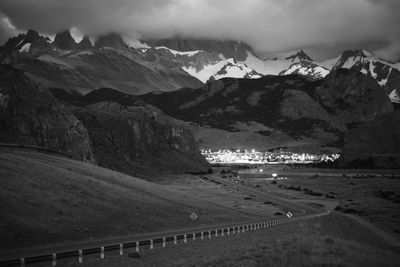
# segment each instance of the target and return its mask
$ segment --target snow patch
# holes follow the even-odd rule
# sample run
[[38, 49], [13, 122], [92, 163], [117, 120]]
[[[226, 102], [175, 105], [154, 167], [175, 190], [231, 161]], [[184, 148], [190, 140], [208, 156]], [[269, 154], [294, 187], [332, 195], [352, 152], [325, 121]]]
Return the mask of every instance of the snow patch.
[[27, 43], [23, 45], [19, 51], [21, 52], [25, 52], [28, 53], [30, 49], [31, 44], [29, 43]]
[[397, 91], [397, 89], [394, 89], [389, 95], [389, 97], [391, 101], [391, 102], [396, 103], [400, 103], [400, 97]]
[[206, 65], [202, 69], [198, 71], [193, 67], [182, 67], [182, 69], [191, 75], [195, 77], [204, 83], [206, 83], [212, 75], [216, 79], [227, 78], [225, 77], [236, 78], [243, 78], [250, 75], [250, 78], [259, 78], [262, 76], [253, 72], [255, 71], [244, 64], [240, 62], [237, 62], [232, 58], [220, 61], [214, 64]]
[[123, 41], [130, 47], [136, 49], [148, 49], [151, 47], [145, 43], [142, 42], [136, 39], [131, 39], [131, 38], [126, 36], [122, 36]]
[[200, 52], [202, 52], [202, 50], [190, 51], [183, 51], [185, 52], [175, 50], [162, 46], [158, 47], [156, 47], [154, 48], [158, 50], [160, 49], [164, 49], [170, 51], [173, 55], [178, 56], [176, 55], [189, 56], [193, 56], [199, 53]]
[[272, 60], [268, 59], [264, 61], [259, 58], [255, 56], [251, 53], [247, 51], [247, 57], [245, 61], [243, 63], [247, 65], [250, 68], [261, 74], [266, 75], [277, 75], [288, 68], [293, 62], [290, 60], [282, 60], [278, 59], [276, 60]]

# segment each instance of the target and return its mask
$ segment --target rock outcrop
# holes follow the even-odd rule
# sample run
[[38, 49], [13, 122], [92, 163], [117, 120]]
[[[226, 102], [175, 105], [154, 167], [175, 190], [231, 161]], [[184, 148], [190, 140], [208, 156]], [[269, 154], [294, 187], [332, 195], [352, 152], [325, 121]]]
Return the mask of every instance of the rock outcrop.
[[127, 46], [120, 35], [116, 33], [110, 33], [110, 34], [102, 36], [100, 36], [97, 40], [94, 45], [95, 48], [99, 48], [110, 47], [114, 48], [119, 49], [127, 48]]
[[[26, 34], [19, 34], [18, 36], [10, 38], [1, 48], [0, 46], [0, 63], [9, 58], [14, 56], [14, 52], [21, 50], [26, 44], [31, 44], [45, 38], [40, 36], [37, 32], [33, 30], [29, 30]], [[13, 61], [12, 57], [10, 61]]]
[[93, 46], [88, 36], [84, 36], [84, 38], [78, 43], [77, 48], [77, 49], [82, 50], [90, 49], [94, 47]]
[[75, 109], [74, 113], [83, 123], [88, 130], [93, 144], [95, 157], [99, 165], [133, 175], [149, 176], [154, 173], [195, 173], [208, 171], [209, 166], [200, 152], [191, 132], [168, 121], [162, 113], [150, 106], [139, 106], [146, 105], [139, 99], [133, 96], [126, 95], [111, 89], [100, 89], [84, 97], [80, 107]]
[[74, 39], [71, 35], [69, 30], [67, 30], [56, 34], [55, 38], [53, 43], [57, 48], [65, 50], [74, 50], [77, 48], [77, 44]]
[[63, 107], [47, 90], [41, 91], [38, 88], [23, 72], [7, 65], [0, 65], [0, 142], [21, 145], [39, 146], [50, 150], [69, 154], [72, 158], [88, 161], [94, 161], [91, 144], [87, 131], [81, 122], [70, 112]]

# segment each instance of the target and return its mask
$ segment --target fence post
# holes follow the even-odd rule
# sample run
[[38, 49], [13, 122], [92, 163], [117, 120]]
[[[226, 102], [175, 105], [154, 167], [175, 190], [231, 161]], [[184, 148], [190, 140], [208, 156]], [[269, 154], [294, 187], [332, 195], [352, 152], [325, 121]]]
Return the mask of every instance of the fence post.
[[21, 267], [25, 267], [25, 259], [24, 258], [20, 258], [20, 261]]
[[187, 243], [187, 234], [184, 234], [184, 243]]
[[204, 238], [204, 232], [202, 230], [201, 235], [201, 240], [205, 239]]
[[152, 250], [154, 248], [153, 243], [153, 239], [151, 239], [150, 242], [150, 249]]
[[79, 254], [78, 261], [81, 265], [83, 261], [83, 254], [82, 250], [79, 250]]
[[57, 258], [56, 254], [52, 254], [52, 267], [55, 267], [57, 263], [56, 264]]
[[235, 228], [237, 227], [233, 227], [232, 233], [235, 234]]
[[139, 252], [139, 242], [136, 242], [136, 252]]
[[245, 232], [244, 225], [242, 228], [242, 233], [244, 233]]
[[177, 244], [177, 236], [174, 236], [174, 244]]
[[163, 245], [161, 246], [166, 247], [166, 237], [163, 237]]
[[101, 247], [101, 259], [104, 259], [104, 247]]
[[227, 235], [230, 235], [230, 227], [228, 227], [227, 231]]
[[224, 229], [222, 227], [221, 231], [221, 235], [223, 238], [224, 234]]
[[123, 253], [123, 244], [120, 244], [119, 248], [120, 246], [120, 248], [119, 252], [122, 257]]
[[211, 237], [211, 231], [208, 231], [208, 236], [210, 240]]
[[192, 233], [192, 240], [195, 240], [196, 238], [196, 233]]

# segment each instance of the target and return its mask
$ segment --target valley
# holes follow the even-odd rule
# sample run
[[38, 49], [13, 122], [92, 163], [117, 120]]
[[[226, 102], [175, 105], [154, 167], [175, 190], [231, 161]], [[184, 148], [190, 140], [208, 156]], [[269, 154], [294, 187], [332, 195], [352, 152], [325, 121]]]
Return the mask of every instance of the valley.
[[[273, 23], [254, 23], [253, 16], [267, 18], [272, 1], [232, 3], [239, 11], [220, 17], [214, 11], [233, 8], [216, 1], [194, 12], [193, 8], [205, 4], [200, 1], [131, 1], [114, 3], [106, 9], [99, 8], [109, 3], [93, 3], [89, 0], [67, 20], [63, 12], [69, 13], [78, 3], [68, 3], [58, 15], [56, 2], [45, 23], [34, 23], [33, 18], [51, 4], [28, 9], [27, 24], [12, 18], [17, 12], [2, 11], [4, 3], [0, 3], [0, 60], [0, 221], [0, 266], [209, 266], [397, 266], [400, 258], [400, 66], [396, 34], [387, 37], [380, 29], [379, 40], [365, 39], [356, 41], [359, 36], [375, 31], [374, 26], [349, 35], [350, 28], [359, 27], [360, 16], [351, 21], [352, 27], [337, 28], [353, 5], [342, 7], [340, 16], [315, 19], [312, 26], [298, 28], [302, 20], [312, 16], [298, 3], [292, 13], [281, 13], [284, 9], [295, 5], [292, 0], [275, 10], [285, 21], [281, 28]], [[378, 4], [367, 1], [369, 6], [362, 15], [363, 19], [372, 17], [367, 11]], [[242, 12], [251, 12], [248, 22], [240, 23]], [[158, 18], [150, 22], [139, 16], [150, 13]], [[330, 26], [322, 33], [318, 31], [325, 18]], [[334, 36], [340, 32], [346, 32], [346, 43]], [[326, 41], [310, 42], [317, 35]], [[303, 15], [294, 25], [290, 18]], [[201, 30], [203, 23], [210, 27]]]

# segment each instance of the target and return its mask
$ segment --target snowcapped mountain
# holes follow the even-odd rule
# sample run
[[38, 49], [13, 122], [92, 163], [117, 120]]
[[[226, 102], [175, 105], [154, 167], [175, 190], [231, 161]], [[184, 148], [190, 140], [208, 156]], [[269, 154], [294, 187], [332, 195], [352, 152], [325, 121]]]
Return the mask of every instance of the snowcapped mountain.
[[[55, 37], [54, 41], [31, 30], [27, 33], [12, 38], [0, 48], [0, 59], [19, 67], [24, 70], [31, 73], [33, 78], [47, 86], [71, 88], [86, 92], [98, 87], [108, 86], [126, 91], [133, 90], [135, 94], [153, 90], [171, 91], [183, 87], [190, 87], [194, 88], [210, 80], [226, 78], [239, 78], [256, 79], [266, 75], [285, 75], [296, 74], [304, 76], [311, 80], [323, 79], [331, 70], [343, 68], [355, 70], [373, 77], [385, 90], [386, 94], [390, 96], [393, 102], [398, 101], [398, 94], [400, 87], [400, 63], [391, 63], [380, 59], [366, 50], [349, 50], [335, 58], [320, 62], [316, 62], [302, 50], [295, 53], [285, 58], [262, 59], [257, 56], [250, 46], [242, 42], [230, 41], [184, 39], [144, 40], [136, 40], [114, 33], [99, 37], [94, 43], [87, 36], [77, 39], [68, 31], [59, 32]], [[142, 72], [141, 76], [134, 75]]]
[[[258, 78], [264, 75], [275, 75], [298, 74], [307, 76], [312, 79], [318, 79], [327, 75], [328, 71], [316, 62], [302, 50], [286, 58], [280, 59], [276, 58], [263, 60], [257, 56], [250, 46], [243, 42], [190, 39], [170, 38], [172, 39], [150, 40], [142, 41], [155, 49], [168, 51], [174, 56], [174, 60], [181, 63], [182, 69], [203, 82], [205, 82], [212, 78], [218, 79], [227, 77], [238, 78]], [[153, 52], [151, 50], [147, 50], [148, 54]]]
[[195, 67], [182, 67], [186, 72], [202, 81], [204, 83], [211, 79], [219, 79], [228, 77], [233, 78], [246, 78], [253, 79], [262, 77], [262, 75], [258, 73], [244, 64], [240, 62], [235, 61], [235, 60], [231, 58], [229, 59], [225, 59], [220, 61], [215, 64], [205, 65], [202, 69], [197, 71]]
[[303, 60], [299, 62], [291, 64], [288, 69], [281, 72], [280, 75], [284, 75], [297, 74], [309, 77], [311, 79], [317, 80], [322, 78], [329, 74], [330, 70], [315, 63], [308, 61]]
[[388, 95], [392, 95], [393, 92], [400, 88], [400, 63], [391, 63], [383, 60], [377, 57], [372, 53], [366, 50], [349, 50], [344, 52], [338, 57], [338, 61], [333, 65], [332, 69], [340, 69], [338, 68], [352, 69], [361, 72], [370, 76], [374, 78], [385, 90]]

